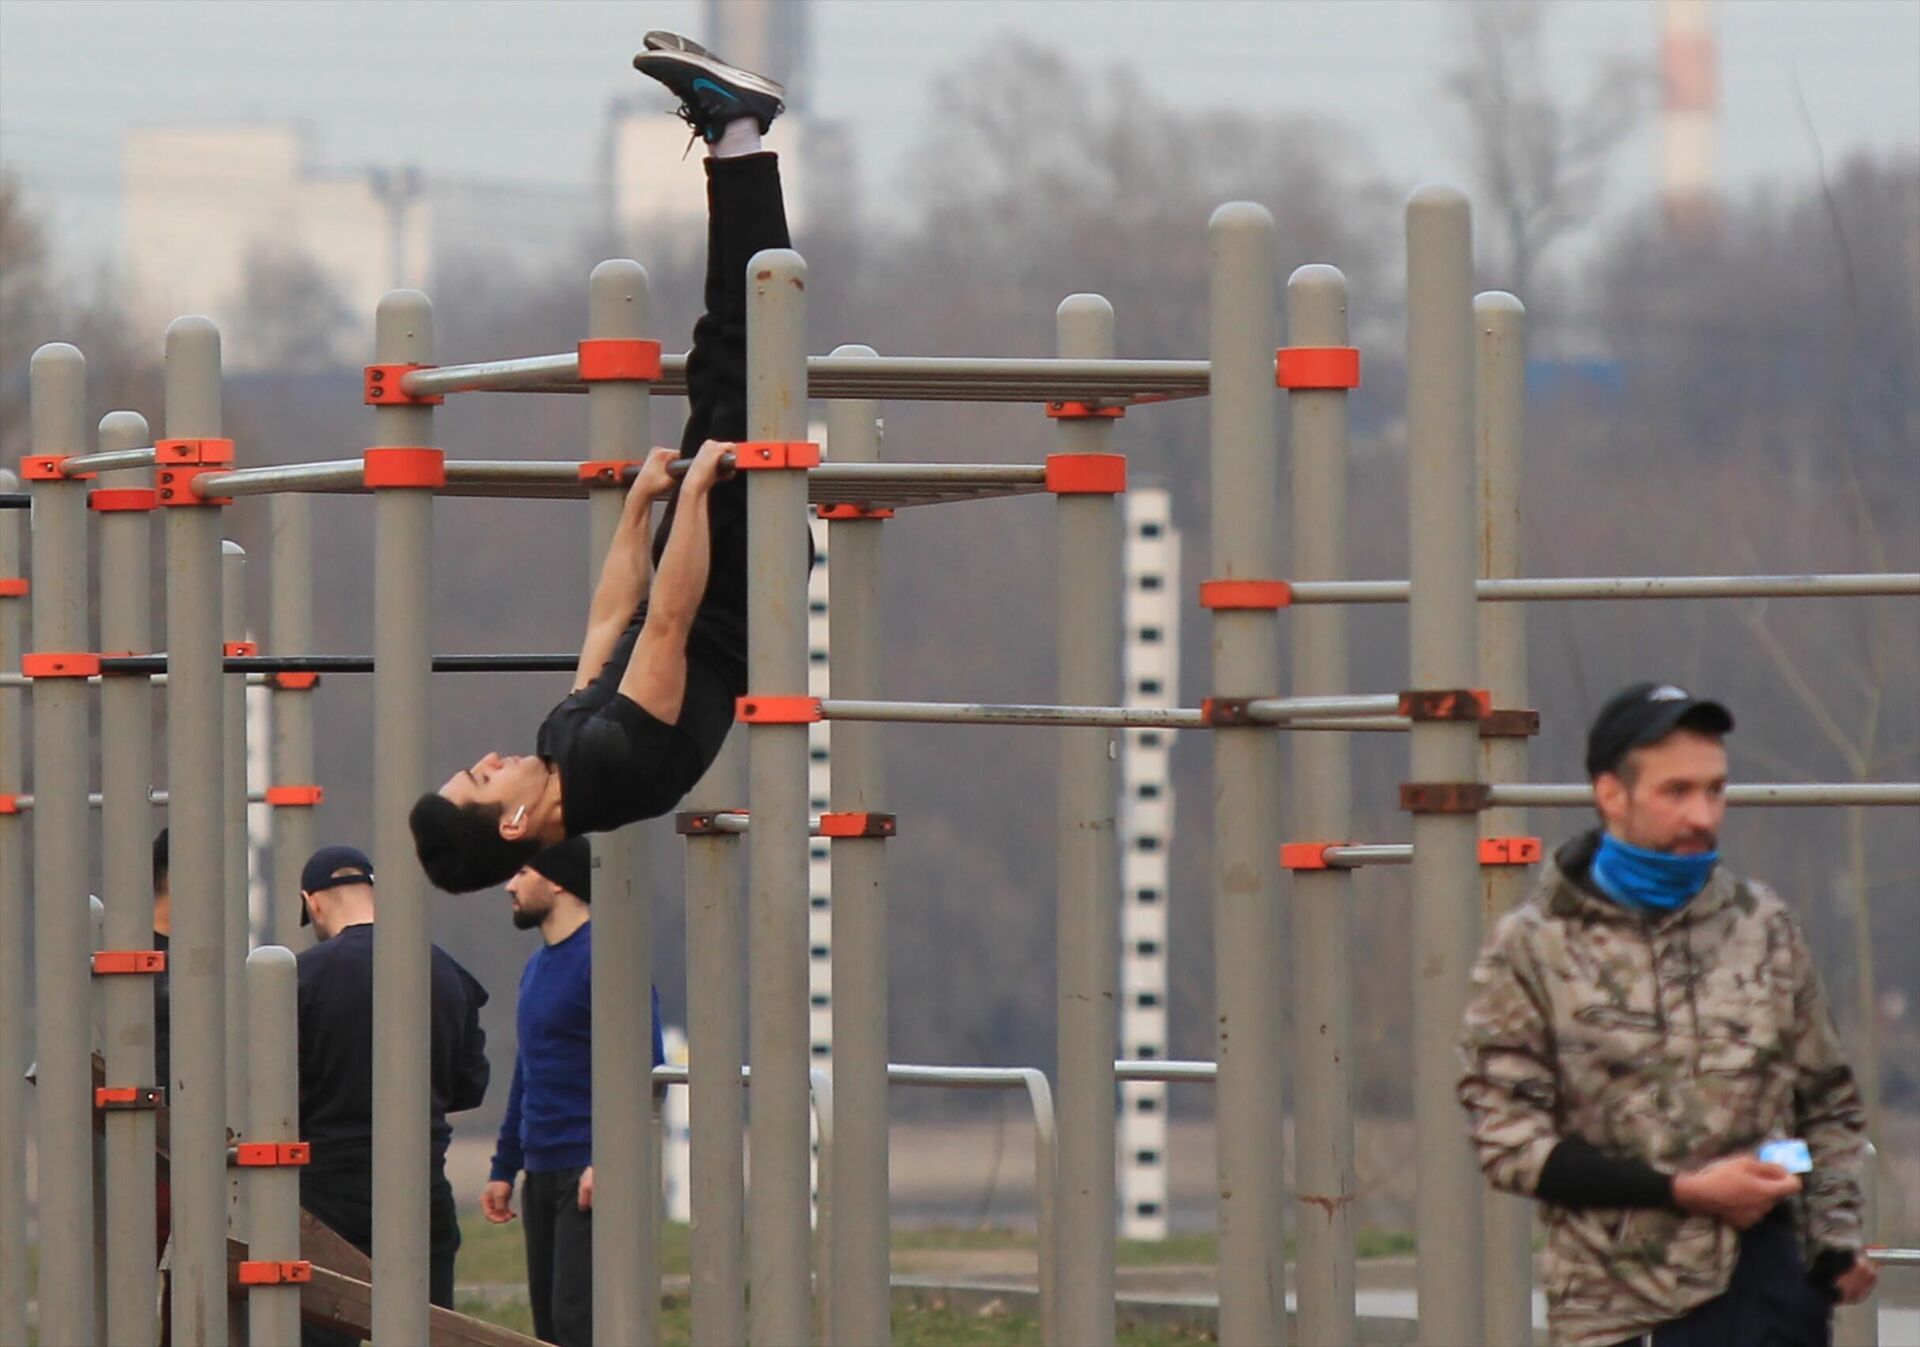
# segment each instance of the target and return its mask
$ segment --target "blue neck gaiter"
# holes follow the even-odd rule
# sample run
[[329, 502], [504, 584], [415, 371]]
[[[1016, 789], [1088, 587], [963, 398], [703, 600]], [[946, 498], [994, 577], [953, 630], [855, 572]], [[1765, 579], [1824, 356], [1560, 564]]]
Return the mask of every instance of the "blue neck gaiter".
[[1625, 843], [1605, 833], [1590, 865], [1590, 874], [1599, 890], [1621, 905], [1634, 910], [1664, 914], [1678, 910], [1703, 889], [1719, 859], [1718, 852], [1684, 855], [1649, 850]]

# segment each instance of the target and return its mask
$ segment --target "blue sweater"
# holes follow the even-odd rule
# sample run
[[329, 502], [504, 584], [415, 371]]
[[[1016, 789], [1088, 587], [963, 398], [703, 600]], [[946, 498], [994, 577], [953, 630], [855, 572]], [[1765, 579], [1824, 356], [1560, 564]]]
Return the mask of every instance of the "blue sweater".
[[[591, 1165], [591, 920], [565, 940], [538, 948], [529, 960], [520, 980], [516, 1016], [518, 1044], [512, 1085], [491, 1168], [491, 1179], [513, 1183], [520, 1170], [541, 1174]], [[653, 1063], [664, 1061], [657, 989], [653, 994]]]

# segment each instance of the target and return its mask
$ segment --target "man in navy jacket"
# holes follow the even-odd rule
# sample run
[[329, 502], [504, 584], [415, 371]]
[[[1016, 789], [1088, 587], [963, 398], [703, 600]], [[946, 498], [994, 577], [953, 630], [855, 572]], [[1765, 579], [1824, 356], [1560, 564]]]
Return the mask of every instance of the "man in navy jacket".
[[[512, 1220], [513, 1183], [522, 1171], [527, 1175], [523, 1195], [528, 1280], [536, 1337], [566, 1347], [592, 1347], [591, 853], [586, 838], [575, 838], [541, 852], [508, 883], [516, 928], [539, 930], [543, 941], [523, 970], [516, 1012], [518, 1043], [513, 1081], [481, 1207], [489, 1222]], [[652, 1063], [664, 1061], [656, 991], [654, 999]]]

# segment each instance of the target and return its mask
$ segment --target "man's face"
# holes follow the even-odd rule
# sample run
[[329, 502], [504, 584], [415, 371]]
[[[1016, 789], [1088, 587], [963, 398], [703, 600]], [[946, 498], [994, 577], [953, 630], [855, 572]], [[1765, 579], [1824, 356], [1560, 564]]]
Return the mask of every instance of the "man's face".
[[439, 790], [440, 795], [457, 805], [499, 805], [507, 818], [523, 805], [531, 805], [537, 800], [548, 770], [539, 757], [532, 755], [508, 757], [489, 752], [470, 767], [454, 774]]
[[512, 918], [516, 929], [525, 930], [538, 928], [553, 909], [558, 887], [530, 867], [522, 867], [505, 886], [512, 901]]
[[1609, 831], [1623, 842], [1649, 850], [1684, 855], [1716, 851], [1726, 808], [1727, 756], [1720, 739], [1683, 729], [1652, 745], [1633, 750], [1618, 772], [1602, 773], [1595, 781], [1595, 799]]

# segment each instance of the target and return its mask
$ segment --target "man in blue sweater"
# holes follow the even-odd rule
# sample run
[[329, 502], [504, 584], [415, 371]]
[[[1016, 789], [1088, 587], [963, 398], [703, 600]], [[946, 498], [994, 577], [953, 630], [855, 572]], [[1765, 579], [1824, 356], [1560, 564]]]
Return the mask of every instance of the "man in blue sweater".
[[[543, 943], [529, 959], [520, 982], [516, 1018], [518, 1044], [512, 1085], [481, 1207], [488, 1221], [511, 1221], [514, 1180], [523, 1169], [527, 1175], [523, 1196], [528, 1280], [536, 1337], [563, 1347], [590, 1347], [592, 1343], [591, 856], [588, 840], [580, 836], [538, 853], [507, 885], [517, 929], [539, 929]], [[653, 1003], [652, 1063], [664, 1062], [657, 991]]]

